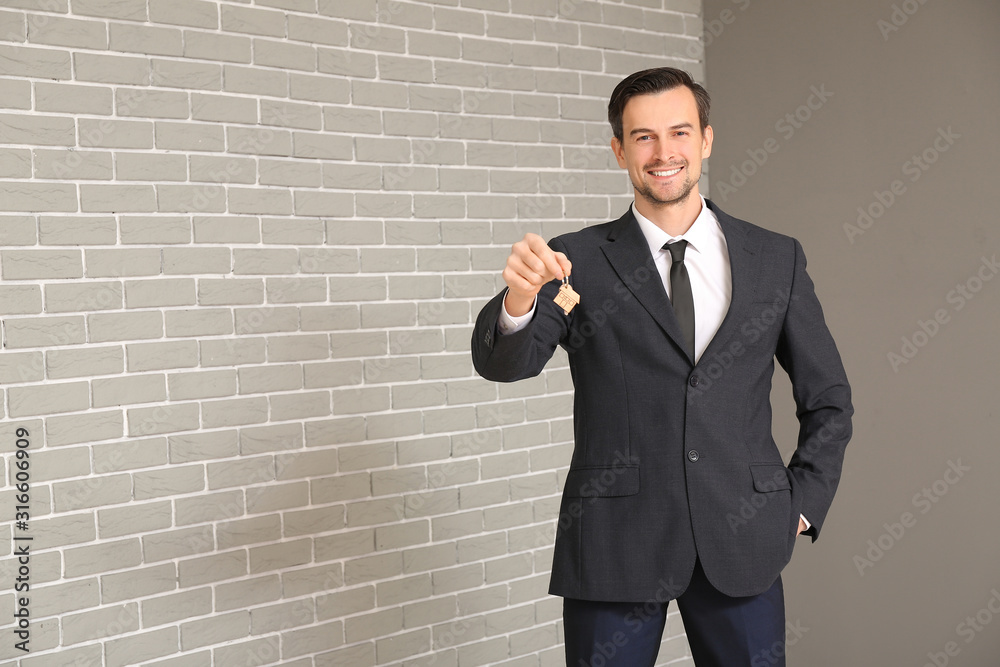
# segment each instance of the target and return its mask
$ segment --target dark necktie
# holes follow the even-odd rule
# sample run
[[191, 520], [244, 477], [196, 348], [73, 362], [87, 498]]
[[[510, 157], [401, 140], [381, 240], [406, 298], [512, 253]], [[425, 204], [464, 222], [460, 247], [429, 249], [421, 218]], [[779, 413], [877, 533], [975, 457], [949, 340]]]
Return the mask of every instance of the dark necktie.
[[672, 259], [669, 275], [671, 288], [671, 299], [675, 315], [679, 323], [686, 340], [688, 351], [693, 361], [695, 354], [695, 314], [693, 297], [690, 279], [684, 261], [685, 250], [688, 243], [685, 239], [676, 242], [667, 244], [663, 247], [670, 252]]

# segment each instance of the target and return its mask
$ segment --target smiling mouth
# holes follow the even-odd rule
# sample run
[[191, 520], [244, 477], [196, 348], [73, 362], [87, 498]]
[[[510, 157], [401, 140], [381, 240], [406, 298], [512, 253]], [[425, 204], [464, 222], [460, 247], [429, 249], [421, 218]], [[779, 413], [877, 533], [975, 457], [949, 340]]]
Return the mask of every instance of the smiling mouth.
[[678, 167], [673, 169], [667, 170], [651, 170], [647, 172], [656, 177], [670, 177], [677, 174], [681, 171], [683, 167]]

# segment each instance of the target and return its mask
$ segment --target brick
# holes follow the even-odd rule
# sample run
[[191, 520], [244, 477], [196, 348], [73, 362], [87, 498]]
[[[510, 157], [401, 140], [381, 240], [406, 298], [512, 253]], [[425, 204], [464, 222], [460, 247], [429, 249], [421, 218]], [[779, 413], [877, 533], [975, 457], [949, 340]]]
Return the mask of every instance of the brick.
[[[280, 583], [277, 575], [262, 576], [235, 583], [219, 585], [216, 589], [216, 611], [223, 611], [239, 607], [245, 607], [275, 600], [280, 597]], [[246, 663], [234, 663], [235, 667]]]
[[191, 279], [157, 279], [153, 280], [125, 281], [125, 299], [127, 308], [146, 308], [174, 306], [194, 305], [196, 301], [195, 290], [195, 281]]
[[[152, 59], [152, 78], [160, 86], [182, 88], [190, 90], [222, 90], [222, 67], [216, 64], [190, 63], [166, 60]], [[186, 101], [188, 97], [185, 95], [179, 99]], [[175, 117], [186, 118], [186, 113]]]
[[44, 377], [42, 352], [31, 352], [17, 353], [7, 352], [0, 356], [0, 383], [7, 384], [38, 381]]
[[[290, 449], [300, 449], [303, 445], [302, 428], [300, 424], [276, 424], [262, 427], [246, 428], [241, 430], [239, 438], [241, 454], [248, 455]], [[296, 393], [287, 395], [298, 399], [301, 394]]]
[[111, 89], [89, 85], [75, 85], [59, 83], [50, 84], [40, 82], [35, 84], [35, 106], [38, 111], [61, 113], [77, 113], [101, 115], [109, 115], [113, 112]]
[[[177, 123], [166, 121], [158, 121], [155, 125], [155, 148], [167, 150], [208, 151], [220, 152], [224, 150], [225, 140], [224, 128], [216, 124], [211, 124], [187, 122]], [[217, 192], [205, 185], [193, 191], [200, 193], [204, 198], [214, 198], [218, 196]], [[188, 205], [193, 207], [196, 212], [208, 207], [199, 199], [200, 206], [195, 206], [193, 198], [188, 200]], [[180, 186], [172, 186], [171, 190], [181, 190]], [[192, 209], [182, 209], [188, 212]]]
[[154, 140], [154, 129], [153, 124], [147, 121], [96, 119], [79, 118], [78, 122], [80, 139], [80, 145], [86, 147], [125, 148], [135, 149], [152, 147]]
[[88, 410], [90, 401], [88, 387], [86, 382], [70, 382], [66, 383], [53, 383], [37, 386], [11, 387], [7, 390], [9, 416], [18, 417]]
[[289, 39], [307, 42], [313, 44], [326, 44], [336, 46], [346, 46], [348, 42], [348, 24], [344, 21], [326, 19], [318, 16], [302, 16], [290, 13], [287, 17], [288, 23], [287, 27]]
[[8, 286], [0, 286], [0, 314], [8, 315], [23, 314], [39, 314], [42, 310], [42, 293], [39, 285], [10, 285]]
[[9, 178], [30, 178], [31, 174], [31, 155], [28, 150], [12, 149], [0, 150], [0, 177]]
[[132, 408], [127, 410], [128, 420], [128, 432], [130, 436], [159, 434], [198, 429], [199, 425], [199, 407], [197, 403], [175, 403], [162, 406], [147, 408]]
[[215, 341], [199, 341], [201, 363], [205, 366], [224, 366], [257, 363], [263, 363], [265, 359], [265, 340], [261, 338], [245, 338], [241, 339], [230, 339]]
[[144, 626], [153, 626], [176, 622], [183, 619], [210, 613], [212, 609], [212, 592], [210, 587], [205, 587], [144, 600], [141, 604]]
[[216, 489], [237, 486], [244, 486], [251, 483], [262, 483], [274, 480], [274, 465], [272, 457], [265, 456], [243, 459], [236, 462], [220, 463], [208, 463], [208, 470], [209, 489]]
[[127, 313], [95, 313], [87, 316], [88, 326], [91, 342], [103, 342], [142, 339], [157, 338], [161, 337], [163, 333], [162, 313], [155, 311], [142, 311]]
[[112, 410], [61, 417], [57, 416], [51, 416], [47, 418], [45, 423], [47, 444], [51, 446], [57, 446], [112, 439], [121, 437], [124, 429], [123, 418], [120, 410]]
[[195, 231], [195, 241], [199, 243], [260, 243], [260, 221], [254, 217], [225, 216], [227, 217], [200, 217], [195, 219], [194, 227]]
[[306, 599], [267, 606], [251, 610], [251, 634], [260, 634], [278, 631], [312, 623], [314, 619], [314, 608], [312, 600]]
[[114, 542], [108, 542], [97, 545], [68, 549], [63, 553], [64, 565], [64, 575], [68, 578], [74, 578], [84, 575], [98, 573], [107, 569], [109, 563], [113, 563], [116, 569], [130, 568], [138, 566], [141, 561], [141, 555], [140, 542], [138, 537]]
[[120, 54], [108, 55], [78, 52], [73, 54], [73, 59], [75, 67], [76, 80], [103, 83], [128, 84], [149, 84], [150, 63], [147, 58], [125, 56]]
[[229, 334], [233, 333], [233, 324], [232, 313], [229, 309], [219, 308], [197, 308], [181, 310], [166, 310], [165, 330], [168, 337], [188, 337]]
[[175, 589], [177, 585], [176, 567], [172, 562], [159, 565], [129, 570], [124, 572], [105, 575], [100, 578], [101, 595], [103, 602], [114, 602], [133, 599], [164, 592]]
[[[323, 243], [325, 238], [325, 226], [322, 220], [291, 220], [279, 218], [265, 218], [261, 221], [262, 241], [267, 244], [317, 245]], [[313, 270], [312, 260], [307, 258], [313, 257], [317, 251], [310, 249], [303, 249], [300, 253], [300, 260], [303, 272], [309, 272]]]
[[80, 184], [80, 209], [85, 212], [151, 212], [156, 210], [156, 194], [153, 185]]
[[198, 363], [198, 341], [190, 341], [176, 341], [149, 343], [131, 343], [126, 345], [128, 371], [132, 372], [195, 367]]
[[364, 640], [393, 634], [402, 629], [402, 608], [393, 608], [379, 611], [349, 618], [345, 621], [344, 633], [348, 643], [353, 643]]
[[253, 43], [254, 59], [254, 64], [263, 66], [308, 71], [315, 71], [317, 59], [316, 50], [313, 45], [298, 44], [262, 39], [254, 39]]
[[283, 517], [283, 533], [285, 537], [307, 536], [344, 529], [345, 524], [342, 512], [326, 507], [325, 508], [286, 512]]
[[344, 642], [341, 637], [343, 622], [338, 620], [311, 627], [282, 633], [282, 655], [292, 657], [323, 651], [337, 647]]
[[281, 570], [311, 562], [312, 558], [312, 539], [308, 538], [277, 544], [250, 548], [250, 573], [258, 573], [273, 570]]
[[114, 51], [142, 53], [152, 55], [162, 55], [179, 56], [183, 54], [182, 33], [179, 29], [111, 22], [109, 26], [110, 40], [110, 48]]
[[160, 273], [160, 249], [88, 249], [85, 253], [85, 259], [88, 277], [109, 277], [155, 275]]
[[62, 615], [68, 612], [98, 606], [98, 587], [96, 578], [91, 578], [47, 587], [31, 599], [31, 613], [37, 618], [48, 616]]
[[250, 333], [293, 332], [298, 330], [298, 308], [291, 306], [281, 306], [277, 307], [269, 305], [264, 307], [244, 308], [238, 308], [234, 311], [237, 334], [244, 335]]
[[296, 278], [268, 278], [266, 282], [267, 290], [267, 302], [272, 303], [292, 303], [315, 302], [326, 302], [327, 282], [325, 278]]
[[224, 549], [272, 541], [280, 538], [280, 521], [277, 515], [269, 515], [260, 517], [224, 522], [218, 525], [219, 548]]
[[231, 396], [236, 394], [236, 372], [232, 369], [214, 371], [205, 371], [190, 373], [175, 373], [170, 375], [168, 384], [171, 400], [187, 400]]
[[48, 79], [71, 79], [70, 52], [56, 49], [50, 49], [4, 45], [0, 47], [0, 75], [11, 75], [19, 77], [30, 77]]
[[317, 163], [305, 163], [294, 161], [263, 160], [259, 162], [260, 185], [278, 185], [312, 187], [318, 187], [321, 183], [321, 166]]
[[178, 644], [178, 627], [170, 627], [147, 632], [121, 639], [111, 640], [105, 643], [105, 664], [109, 667], [123, 667], [127, 665], [133, 665], [176, 652]]
[[300, 326], [302, 331], [323, 331], [355, 328], [360, 325], [360, 312], [356, 305], [334, 305], [332, 306], [317, 306], [313, 307], [305, 306], [300, 309]]
[[270, 397], [271, 418], [276, 421], [284, 421], [329, 416], [331, 413], [329, 392], [320, 391], [308, 393], [283, 394]]
[[238, 518], [246, 514], [242, 494], [237, 491], [230, 491], [210, 494], [200, 494], [194, 497], [174, 499], [177, 526]]
[[222, 30], [227, 31], [281, 37], [285, 37], [285, 16], [281, 12], [270, 10], [224, 5], [221, 12], [222, 24]]
[[134, 499], [141, 500], [194, 492], [203, 490], [205, 486], [205, 476], [204, 467], [199, 465], [194, 465], [144, 472], [137, 472], [132, 475], [134, 486]]
[[[253, 488], [247, 490], [247, 513], [259, 513], [300, 508], [309, 505], [309, 489], [306, 481], [287, 484]], [[285, 537], [289, 536], [286, 530]]]
[[268, 417], [267, 399], [263, 397], [254, 397], [206, 402], [202, 404], [202, 425], [206, 428], [212, 428], [259, 423], [267, 421]]
[[[289, 74], [290, 98], [296, 100], [304, 100], [334, 104], [345, 104], [349, 101], [350, 93], [350, 82], [342, 79], [333, 79], [324, 75], [314, 75], [293, 73]], [[315, 17], [310, 17], [310, 21], [316, 21]]]
[[123, 605], [118, 605], [77, 614], [67, 615], [61, 619], [62, 636], [64, 645], [76, 644], [84, 641], [100, 639], [109, 636], [136, 631], [140, 629], [138, 604], [133, 602]]
[[160, 24], [169, 24], [205, 28], [213, 30], [219, 28], [218, 9], [216, 3], [200, 0], [149, 0], [149, 22]]
[[53, 497], [55, 510], [61, 512], [127, 502], [131, 499], [132, 491], [131, 477], [125, 473], [120, 475], [107, 475], [76, 481], [57, 482], [53, 486]]
[[83, 276], [82, 256], [79, 250], [68, 249], [64, 250], [18, 250], [0, 250], [0, 262], [2, 262], [2, 275], [4, 279], [11, 280], [49, 279], [68, 278], [79, 278]]
[[169, 447], [169, 457], [171, 463], [179, 463], [237, 456], [238, 450], [237, 430], [224, 430], [172, 436], [168, 439]]
[[306, 364], [303, 368], [305, 379], [305, 386], [310, 389], [321, 387], [338, 387], [353, 384], [361, 384], [362, 366], [360, 361], [349, 361], [345, 362], [325, 362], [313, 364]]
[[[145, 532], [169, 528], [173, 520], [171, 504], [168, 500], [163, 502], [138, 505], [132, 504], [121, 507], [98, 510], [98, 530], [102, 539], [133, 535], [141, 531]], [[103, 596], [108, 600], [106, 590]]]
[[94, 408], [163, 401], [167, 398], [165, 376], [161, 374], [151, 374], [149, 375], [131, 375], [123, 377], [91, 380]]
[[[39, 178], [105, 180], [111, 180], [112, 176], [111, 153], [94, 151], [35, 150], [35, 175]], [[62, 221], [64, 218], [49, 218], [53, 221]], [[88, 222], [96, 222], [99, 218], [89, 218]], [[114, 243], [113, 238], [109, 243]]]
[[223, 615], [181, 624], [180, 629], [182, 650], [188, 650], [203, 646], [235, 640], [249, 635], [250, 629], [249, 611], [242, 610]]
[[179, 582], [182, 587], [196, 586], [241, 577], [247, 575], [247, 553], [243, 550], [234, 551], [181, 561], [178, 566]]
[[210, 552], [214, 550], [214, 539], [211, 526], [202, 526], [145, 535], [142, 537], [144, 562], [148, 563], [159, 560], [167, 560], [195, 554]]
[[245, 36], [221, 34], [210, 32], [185, 31], [184, 42], [184, 57], [213, 61], [247, 63], [251, 62], [251, 40]]

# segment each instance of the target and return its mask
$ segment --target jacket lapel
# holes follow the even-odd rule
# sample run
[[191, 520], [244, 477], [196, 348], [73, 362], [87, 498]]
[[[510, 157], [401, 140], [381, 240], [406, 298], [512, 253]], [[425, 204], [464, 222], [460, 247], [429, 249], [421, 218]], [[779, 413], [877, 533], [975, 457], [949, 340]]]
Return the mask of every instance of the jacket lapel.
[[602, 246], [602, 250], [613, 268], [624, 284], [665, 333], [673, 340], [680, 352], [686, 356], [693, 365], [693, 361], [687, 353], [683, 334], [675, 315], [650, 251], [648, 243], [630, 209], [612, 226], [607, 243]]
[[758, 254], [761, 245], [759, 235], [752, 233], [752, 229], [745, 223], [725, 213], [712, 202], [706, 198], [708, 206], [718, 219], [727, 243], [730, 261], [732, 284], [732, 295], [730, 305], [722, 324], [700, 359], [706, 359], [719, 350], [724, 349], [729, 339], [740, 330], [741, 325], [749, 318], [751, 304], [758, 299], [761, 266]]

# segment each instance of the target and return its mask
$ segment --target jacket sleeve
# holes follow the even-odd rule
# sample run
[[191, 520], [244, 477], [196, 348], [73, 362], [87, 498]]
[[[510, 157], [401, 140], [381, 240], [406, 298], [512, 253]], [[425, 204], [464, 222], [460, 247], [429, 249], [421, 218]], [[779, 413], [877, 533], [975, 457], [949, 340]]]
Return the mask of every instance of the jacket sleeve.
[[793, 239], [795, 255], [793, 282], [786, 314], [776, 351], [776, 357], [790, 377], [798, 420], [800, 425], [796, 449], [788, 465], [793, 478], [793, 504], [797, 514], [803, 514], [812, 525], [806, 532], [816, 541], [839, 484], [846, 446], [852, 435], [852, 414], [851, 391], [839, 353], [826, 323], [812, 282], [806, 271], [806, 260], [801, 245]]
[[[484, 306], [478, 315], [471, 342], [472, 359], [477, 372], [486, 379], [499, 382], [510, 382], [538, 375], [552, 356], [556, 348], [566, 336], [575, 311], [567, 316], [553, 300], [560, 286], [560, 282], [555, 280], [544, 285], [539, 293], [537, 305], [534, 316], [524, 328], [512, 334], [502, 335], [498, 332], [497, 322], [507, 290], [503, 290]], [[566, 251], [557, 238], [548, 244], [555, 250]]]

